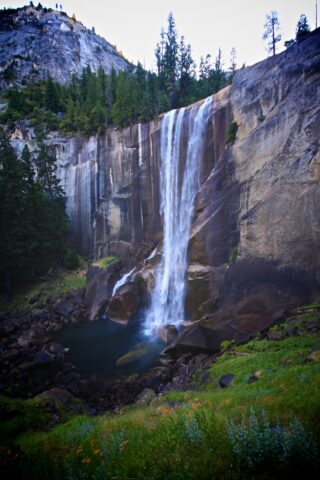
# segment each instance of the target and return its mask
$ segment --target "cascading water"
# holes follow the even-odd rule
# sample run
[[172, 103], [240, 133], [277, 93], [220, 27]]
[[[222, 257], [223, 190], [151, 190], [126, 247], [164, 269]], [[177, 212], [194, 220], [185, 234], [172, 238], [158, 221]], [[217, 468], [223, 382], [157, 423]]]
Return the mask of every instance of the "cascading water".
[[207, 126], [209, 110], [213, 99], [209, 96], [199, 108], [194, 116], [190, 111], [188, 144], [182, 182], [178, 180], [181, 170], [180, 155], [183, 127], [186, 109], [170, 111], [164, 116], [161, 128], [161, 157], [160, 178], [161, 200], [161, 213], [163, 217], [164, 232], [163, 245], [163, 254], [157, 274], [155, 287], [151, 299], [151, 304], [146, 314], [145, 323], [145, 334], [149, 336], [155, 334], [156, 330], [165, 325], [174, 325], [178, 327], [184, 319], [185, 281], [187, 266], [187, 252], [189, 236], [192, 221], [194, 200], [199, 184], [199, 160], [202, 154], [204, 134]]
[[[126, 273], [118, 280], [114, 286], [112, 293], [112, 297], [116, 294], [120, 287], [129, 282], [134, 280], [136, 276], [136, 267], [133, 268], [133, 269]], [[157, 250], [156, 247], [147, 258], [143, 261], [143, 265], [145, 266], [147, 262], [153, 258], [156, 254]]]
[[114, 286], [112, 293], [112, 297], [114, 296], [121, 286], [122, 286], [129, 281], [134, 279], [134, 276], [132, 276], [136, 269], [135, 266], [134, 268], [125, 274], [118, 280]]

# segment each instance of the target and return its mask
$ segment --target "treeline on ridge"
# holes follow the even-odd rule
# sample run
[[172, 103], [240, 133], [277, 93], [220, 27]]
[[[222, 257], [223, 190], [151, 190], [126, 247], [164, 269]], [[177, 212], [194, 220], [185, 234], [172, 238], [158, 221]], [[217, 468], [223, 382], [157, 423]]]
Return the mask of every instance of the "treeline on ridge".
[[224, 72], [220, 49], [214, 64], [211, 63], [211, 56], [207, 55], [205, 59], [201, 58], [198, 76], [196, 66], [191, 53], [191, 46], [185, 43], [184, 37], [178, 38], [173, 17], [171, 14], [168, 20], [168, 31], [161, 34], [161, 39], [155, 50], [157, 69], [157, 74], [145, 70], [140, 63], [129, 70], [117, 73], [113, 69], [108, 76], [102, 68], [96, 73], [92, 72], [89, 65], [84, 69], [79, 79], [74, 74], [70, 83], [65, 86], [55, 82], [50, 78], [27, 86], [23, 89], [13, 88], [8, 91], [9, 104], [7, 109], [0, 117], [0, 121], [7, 124], [25, 118], [29, 119], [31, 126], [45, 126], [50, 130], [60, 129], [64, 133], [76, 133], [89, 134], [102, 131], [108, 126], [123, 127], [139, 122], [147, 122], [163, 112], [188, 105], [216, 92], [230, 82], [235, 69], [235, 50], [230, 72]]

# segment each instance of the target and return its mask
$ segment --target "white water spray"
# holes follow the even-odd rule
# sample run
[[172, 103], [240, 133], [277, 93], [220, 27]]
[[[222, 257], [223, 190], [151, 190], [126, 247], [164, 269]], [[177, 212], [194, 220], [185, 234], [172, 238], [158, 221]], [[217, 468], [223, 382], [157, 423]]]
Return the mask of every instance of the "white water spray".
[[179, 179], [179, 171], [181, 175], [181, 157], [180, 153], [184, 120], [186, 109], [168, 112], [164, 117], [161, 127], [161, 162], [160, 173], [161, 211], [164, 227], [163, 253], [159, 268], [157, 272], [155, 288], [152, 295], [150, 307], [146, 314], [145, 325], [145, 333], [152, 336], [159, 327], [166, 325], [174, 325], [178, 327], [184, 320], [185, 280], [187, 265], [187, 253], [189, 236], [193, 214], [194, 199], [199, 186], [199, 161], [202, 155], [204, 135], [207, 125], [209, 110], [213, 99], [209, 97], [198, 109], [195, 115], [190, 111], [188, 144], [182, 182]]

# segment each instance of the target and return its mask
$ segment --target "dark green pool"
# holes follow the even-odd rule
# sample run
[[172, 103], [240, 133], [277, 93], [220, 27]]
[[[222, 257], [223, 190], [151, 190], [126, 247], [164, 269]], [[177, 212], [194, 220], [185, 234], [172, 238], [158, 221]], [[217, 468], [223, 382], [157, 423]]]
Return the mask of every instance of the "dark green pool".
[[[158, 341], [150, 342], [141, 332], [141, 325], [137, 324], [126, 326], [119, 325], [107, 319], [104, 319], [94, 322], [89, 321], [81, 324], [68, 326], [64, 329], [55, 335], [55, 340], [64, 346], [70, 348], [69, 357], [71, 361], [82, 375], [101, 374], [107, 377], [114, 377], [120, 374], [128, 374], [146, 371], [159, 363], [159, 354], [164, 347], [163, 343]], [[116, 363], [119, 358], [126, 354], [141, 342], [146, 353], [142, 357], [137, 360], [119, 367]]]

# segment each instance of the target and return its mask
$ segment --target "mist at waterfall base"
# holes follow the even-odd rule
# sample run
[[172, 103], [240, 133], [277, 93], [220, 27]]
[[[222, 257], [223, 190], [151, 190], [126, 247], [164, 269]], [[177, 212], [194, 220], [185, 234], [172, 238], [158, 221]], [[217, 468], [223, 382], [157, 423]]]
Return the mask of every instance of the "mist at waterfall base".
[[75, 325], [70, 325], [55, 335], [55, 341], [66, 347], [70, 348], [69, 357], [70, 361], [76, 366], [78, 371], [83, 375], [100, 374], [107, 378], [116, 377], [123, 374], [128, 375], [137, 372], [146, 372], [151, 368], [159, 364], [159, 356], [164, 347], [164, 343], [159, 340], [155, 340], [149, 344], [146, 353], [139, 359], [119, 367], [116, 363], [119, 358], [126, 354], [137, 345], [146, 341], [146, 338], [141, 331], [141, 324], [137, 323], [126, 325], [121, 325], [111, 321], [104, 317], [98, 321], [92, 322], [89, 321]]
[[197, 110], [194, 116], [189, 110], [188, 142], [184, 167], [181, 182], [180, 177], [182, 156], [180, 152], [183, 134], [185, 127], [185, 116], [187, 112], [186, 108], [171, 111], [164, 115], [161, 127], [161, 141], [160, 150], [161, 154], [160, 177], [161, 209], [164, 233], [162, 258], [156, 274], [156, 281], [154, 290], [151, 297], [151, 303], [145, 317], [144, 332], [147, 336], [153, 337], [159, 328], [169, 325], [180, 326], [185, 319], [184, 304], [185, 300], [188, 244], [194, 209], [194, 201], [199, 185], [199, 167], [201, 156], [203, 152], [204, 136], [207, 126], [210, 109], [212, 105], [212, 98], [208, 97], [200, 106], [196, 105], [192, 108]]

